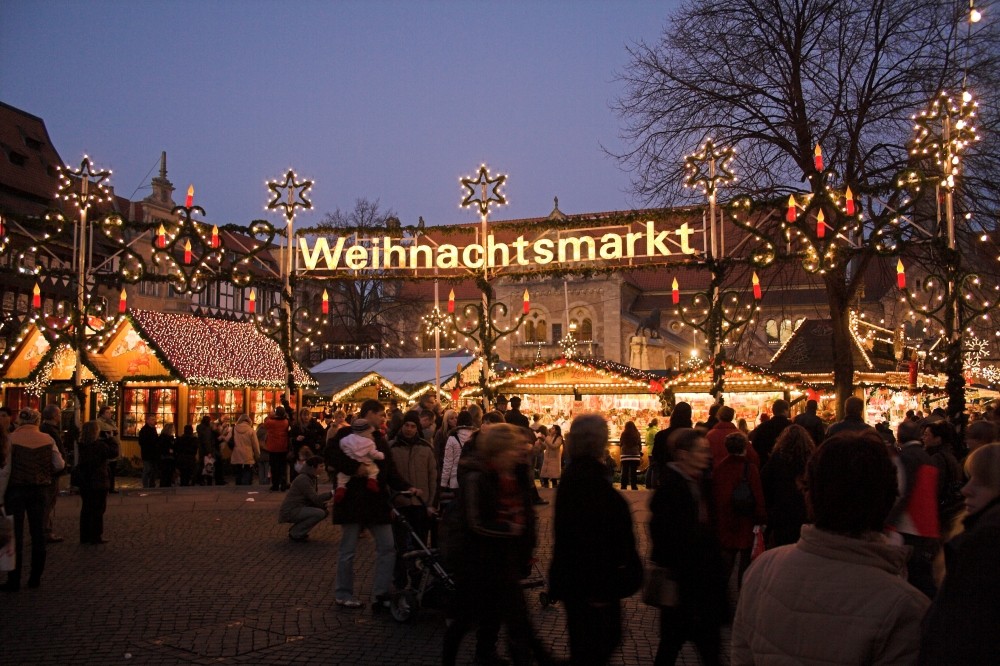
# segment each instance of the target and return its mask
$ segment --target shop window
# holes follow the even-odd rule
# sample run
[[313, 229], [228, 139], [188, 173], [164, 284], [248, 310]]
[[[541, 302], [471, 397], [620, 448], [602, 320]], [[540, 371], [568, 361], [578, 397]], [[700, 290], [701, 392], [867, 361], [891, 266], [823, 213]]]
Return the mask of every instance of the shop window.
[[3, 405], [12, 411], [15, 419], [17, 411], [23, 408], [28, 407], [35, 409], [40, 409], [40, 396], [35, 395], [27, 392], [25, 388], [19, 388], [14, 387], [6, 389], [6, 398]]
[[216, 420], [225, 413], [233, 423], [244, 411], [244, 391], [240, 389], [191, 389], [189, 393], [188, 408], [188, 423], [196, 427], [203, 416], [208, 415], [212, 420]]
[[250, 409], [249, 414], [254, 423], [260, 423], [277, 405], [281, 404], [280, 399], [282, 391], [274, 389], [253, 389], [250, 393]]
[[148, 414], [156, 414], [157, 424], [177, 423], [177, 388], [157, 388], [127, 388], [123, 390], [122, 425], [122, 435], [126, 437], [137, 437], [139, 428], [143, 425]]

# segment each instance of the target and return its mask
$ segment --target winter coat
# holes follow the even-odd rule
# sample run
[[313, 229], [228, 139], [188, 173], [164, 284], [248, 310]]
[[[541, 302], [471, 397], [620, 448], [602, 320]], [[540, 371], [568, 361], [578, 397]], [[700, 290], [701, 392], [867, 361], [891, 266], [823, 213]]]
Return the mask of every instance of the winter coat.
[[641, 579], [642, 565], [637, 552], [629, 505], [607, 480], [603, 463], [590, 457], [580, 457], [571, 460], [557, 489], [554, 520], [554, 544], [549, 576], [549, 592], [553, 599], [605, 602], [616, 601], [631, 592], [617, 588], [623, 576]]
[[472, 438], [476, 430], [470, 427], [460, 426], [453, 431], [448, 438], [445, 445], [440, 478], [440, 486], [453, 489], [458, 489], [458, 477], [459, 461], [466, 443]]
[[78, 447], [78, 458], [75, 468], [75, 473], [78, 487], [82, 490], [109, 490], [110, 482], [108, 464], [110, 448], [106, 439], [100, 437], [92, 441], [80, 440]]
[[620, 438], [620, 457], [623, 462], [628, 460], [637, 461], [641, 460], [642, 452], [642, 440], [638, 433], [630, 434], [627, 432], [623, 432]]
[[876, 432], [875, 428], [867, 424], [861, 418], [853, 416], [845, 416], [843, 420], [832, 424], [827, 430], [825, 438], [828, 439], [837, 434], [846, 432], [851, 433], [860, 433], [869, 431]]
[[753, 447], [758, 455], [761, 464], [766, 464], [777, 440], [781, 433], [792, 423], [788, 417], [784, 415], [777, 415], [760, 425], [751, 433], [750, 437]]
[[1000, 498], [994, 500], [979, 512], [964, 519], [964, 531], [944, 545], [946, 575], [939, 592], [924, 620], [924, 630], [920, 648], [920, 664], [974, 665], [1000, 663], [1000, 575], [1000, 569], [997, 565], [997, 556], [1000, 551]]
[[887, 518], [886, 523], [899, 533], [926, 538], [940, 538], [940, 532], [937, 496], [937, 483], [939, 472], [920, 441], [913, 441], [904, 443], [896, 460], [902, 471], [902, 481], [900, 485], [900, 496]]
[[140, 429], [138, 433], [138, 442], [140, 449], [141, 458], [143, 462], [155, 462], [160, 460], [160, 451], [158, 441], [158, 434], [155, 427], [145, 423]]
[[562, 471], [562, 458], [563, 438], [560, 436], [554, 436], [550, 435], [545, 437], [543, 444], [543, 460], [540, 473], [540, 477], [550, 479], [557, 479], [561, 477]]
[[[729, 455], [713, 470], [712, 485], [717, 513], [717, 532], [721, 546], [728, 549], [748, 549], [753, 547], [753, 529], [755, 524], [766, 524], [767, 516], [759, 469], [745, 456], [735, 456]], [[742, 515], [735, 512], [732, 505], [732, 496], [735, 489], [742, 480], [745, 467], [750, 487], [756, 502], [753, 513], [749, 515]]]
[[[708, 484], [701, 480], [692, 480], [682, 474], [674, 463], [670, 463], [664, 469], [659, 485], [650, 502], [651, 517], [649, 527], [652, 544], [651, 558], [657, 565], [671, 569], [678, 583], [679, 601], [679, 613], [698, 615], [707, 625], [720, 626], [728, 614], [727, 579], [716, 528], [714, 500]], [[697, 487], [703, 507], [692, 492], [691, 483]]]
[[[430, 506], [434, 506], [438, 484], [437, 464], [433, 449], [429, 443], [418, 437], [407, 441], [400, 436], [394, 440], [390, 450], [394, 464], [400, 475], [424, 493], [422, 501]], [[420, 505], [422, 498], [410, 497], [397, 497], [395, 501], [396, 506]]]
[[761, 480], [768, 517], [766, 535], [769, 547], [792, 544], [799, 540], [801, 526], [808, 521], [808, 514], [803, 493], [798, 484], [798, 472], [789, 461], [780, 455], [771, 457], [761, 471]]
[[300, 473], [293, 480], [284, 498], [279, 510], [278, 523], [292, 523], [296, 522], [299, 509], [308, 507], [325, 508], [325, 504], [332, 496], [331, 492], [318, 493], [318, 482], [316, 474]]
[[9, 474], [8, 487], [37, 485], [46, 486], [53, 483], [56, 473], [65, 468], [65, 463], [53, 439], [48, 435], [40, 431], [39, 426], [25, 424], [17, 427], [9, 436]]
[[902, 665], [916, 663], [920, 634], [920, 621], [931, 602], [904, 579], [908, 548], [890, 545], [881, 534], [872, 533], [865, 539], [834, 534], [806, 524], [798, 543], [767, 551], [756, 560], [745, 575], [732, 632], [732, 664], [873, 664]]
[[799, 425], [806, 429], [813, 441], [817, 446], [822, 443], [826, 435], [826, 426], [820, 417], [815, 412], [805, 412], [796, 416], [793, 421], [794, 424]]
[[278, 453], [287, 453], [289, 449], [289, 425], [287, 420], [274, 418], [269, 416], [265, 420], [263, 424], [267, 433], [264, 444], [264, 448], [269, 452]]
[[219, 455], [218, 444], [215, 433], [210, 424], [206, 423], [205, 424], [199, 423], [196, 427], [196, 432], [199, 443], [199, 454], [203, 459], [207, 454]]
[[253, 465], [260, 457], [260, 446], [256, 436], [255, 428], [249, 422], [241, 421], [234, 428], [232, 441], [234, 445], [230, 462], [235, 465]]
[[384, 454], [384, 459], [373, 461], [379, 470], [377, 481], [380, 491], [376, 494], [367, 489], [368, 478], [354, 476], [360, 464], [344, 453], [340, 446], [340, 440], [352, 433], [350, 426], [345, 426], [338, 431], [333, 439], [328, 441], [325, 452], [329, 473], [342, 473], [350, 475], [343, 500], [334, 505], [332, 520], [334, 524], [352, 524], [369, 525], [388, 524], [390, 520], [390, 513], [388, 489], [403, 491], [413, 486], [398, 473], [388, 444], [382, 432], [377, 430], [372, 433], [376, 448]]
[[289, 445], [296, 455], [303, 445], [308, 446], [314, 454], [320, 453], [324, 445], [326, 432], [316, 419], [312, 419], [304, 426], [297, 423], [291, 427], [289, 437]]

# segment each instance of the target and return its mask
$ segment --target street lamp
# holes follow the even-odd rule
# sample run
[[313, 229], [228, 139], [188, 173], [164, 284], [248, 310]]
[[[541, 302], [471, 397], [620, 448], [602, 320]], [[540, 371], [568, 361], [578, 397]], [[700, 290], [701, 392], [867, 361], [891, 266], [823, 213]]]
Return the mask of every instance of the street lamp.
[[[475, 341], [480, 355], [480, 389], [487, 408], [492, 403], [493, 395], [490, 385], [491, 364], [498, 360], [496, 349], [497, 342], [518, 329], [530, 310], [530, 299], [527, 289], [524, 290], [522, 312], [512, 325], [506, 326], [498, 322], [508, 317], [509, 307], [496, 299], [488, 257], [484, 256], [482, 271], [476, 278], [476, 283], [482, 293], [481, 302], [466, 304], [463, 309], [464, 322], [455, 321], [455, 328], [458, 332]], [[488, 216], [491, 205], [506, 205], [507, 199], [500, 191], [506, 180], [506, 175], [498, 175], [491, 178], [487, 166], [481, 165], [476, 178], [462, 178], [460, 183], [468, 191], [461, 203], [462, 207], [476, 207], [480, 215], [480, 243], [486, 248], [488, 233]], [[453, 291], [448, 304], [449, 312], [454, 310]]]

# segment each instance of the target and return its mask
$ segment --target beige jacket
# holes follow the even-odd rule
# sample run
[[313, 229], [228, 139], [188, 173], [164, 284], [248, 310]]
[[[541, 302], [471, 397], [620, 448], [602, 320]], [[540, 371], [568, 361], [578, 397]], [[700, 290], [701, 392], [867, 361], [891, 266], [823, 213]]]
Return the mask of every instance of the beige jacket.
[[903, 579], [908, 549], [888, 544], [881, 535], [873, 534], [868, 540], [836, 535], [805, 524], [798, 543], [769, 550], [753, 562], [745, 577], [732, 632], [732, 665], [886, 664], [901, 665], [916, 663], [920, 639], [920, 623], [931, 601]]
[[[244, 421], [237, 423], [233, 431], [233, 447], [230, 462], [234, 465], [253, 465], [260, 457], [260, 446], [256, 434], [255, 429], [250, 423]], [[227, 446], [224, 442], [222, 446]]]

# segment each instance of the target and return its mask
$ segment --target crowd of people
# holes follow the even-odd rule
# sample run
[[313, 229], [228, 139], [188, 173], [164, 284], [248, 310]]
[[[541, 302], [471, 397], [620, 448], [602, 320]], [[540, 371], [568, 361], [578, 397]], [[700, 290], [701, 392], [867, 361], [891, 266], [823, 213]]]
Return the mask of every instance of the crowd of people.
[[[620, 427], [620, 489], [637, 489], [643, 457], [648, 456], [650, 564], [658, 581], [670, 580], [672, 594], [658, 597], [660, 632], [655, 664], [673, 664], [685, 642], [693, 642], [704, 664], [724, 663], [720, 629], [732, 624], [731, 663], [880, 663], [999, 664], [1000, 582], [996, 565], [1000, 543], [1000, 432], [988, 418], [971, 423], [962, 437], [941, 414], [909, 414], [894, 433], [865, 424], [861, 399], [847, 399], [842, 420], [827, 426], [811, 400], [794, 419], [787, 401], [774, 401], [768, 418], [749, 433], [736, 422], [733, 408], [720, 404], [698, 425], [690, 405], [678, 402], [660, 429], [660, 417], [651, 418], [643, 432], [629, 419]], [[386, 610], [397, 592], [415, 584], [402, 555], [414, 547], [413, 537], [436, 546], [455, 583], [442, 650], [444, 664], [454, 664], [463, 636], [476, 627], [476, 663], [504, 663], [496, 649], [504, 626], [513, 664], [554, 662], [534, 632], [519, 582], [531, 571], [537, 536], [535, 505], [545, 504], [536, 485], [555, 487], [554, 542], [548, 577], [549, 597], [565, 605], [571, 664], [607, 664], [622, 641], [621, 601], [639, 591], [644, 575], [628, 503], [615, 488], [608, 419], [598, 414], [579, 414], [571, 422], [546, 424], [521, 412], [517, 397], [485, 413], [477, 406], [443, 411], [431, 395], [409, 410], [367, 399], [354, 414], [336, 413], [325, 424], [305, 410], [279, 406], [255, 429], [248, 415], [214, 421], [207, 417], [179, 437], [151, 416], [139, 432], [143, 486], [225, 482], [225, 469], [241, 484], [251, 483], [255, 473], [284, 496], [278, 515], [292, 541], [307, 541], [313, 528], [327, 518], [340, 527], [335, 602], [339, 608]], [[58, 410], [21, 409], [15, 422], [0, 408], [0, 497], [15, 526], [16, 564], [2, 589], [20, 588], [24, 522], [32, 534], [28, 587], [40, 585], [47, 544], [62, 539], [50, 531], [59, 475], [73, 459], [73, 482], [81, 493], [80, 543], [104, 544], [103, 517], [121, 449], [111, 413], [84, 424], [72, 456], [62, 446]], [[374, 572], [367, 604], [355, 592], [356, 545], [364, 530], [374, 539]], [[331, 491], [319, 492], [319, 475], [325, 468]]]

